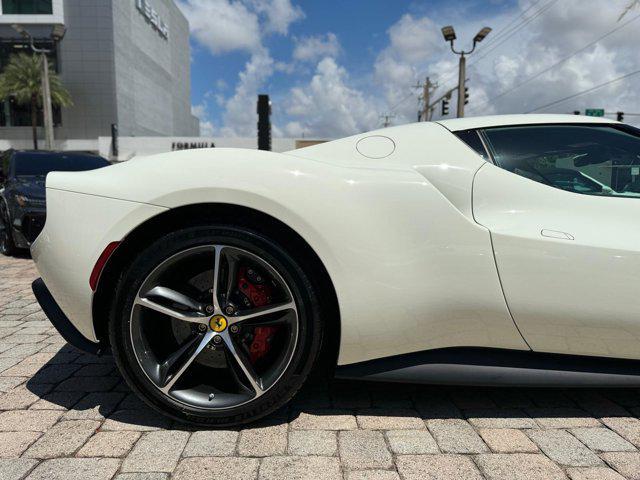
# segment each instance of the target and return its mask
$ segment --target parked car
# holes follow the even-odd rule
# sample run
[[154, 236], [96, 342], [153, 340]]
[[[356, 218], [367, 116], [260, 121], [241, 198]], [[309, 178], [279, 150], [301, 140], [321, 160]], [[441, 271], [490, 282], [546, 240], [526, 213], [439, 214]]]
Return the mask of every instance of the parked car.
[[0, 254], [13, 255], [19, 249], [29, 248], [44, 226], [46, 215], [45, 188], [45, 176], [52, 171], [80, 171], [96, 169], [111, 165], [107, 160], [97, 155], [79, 152], [59, 152], [7, 150], [0, 157]]
[[[640, 270], [640, 199], [623, 191], [640, 173], [640, 129], [599, 118], [558, 115], [516, 115], [456, 119], [394, 127], [285, 153], [232, 149], [206, 149], [160, 154], [89, 173], [51, 173], [47, 179], [48, 216], [44, 230], [31, 248], [41, 279], [34, 281], [33, 290], [46, 315], [70, 343], [95, 354], [110, 349], [128, 385], [152, 408], [181, 421], [208, 426], [238, 425], [273, 412], [292, 398], [314, 368], [328, 364], [340, 378], [433, 383], [491, 385], [640, 386], [640, 307], [637, 277]], [[562, 169], [576, 170], [608, 187], [584, 188], [585, 178], [549, 180], [544, 173]]]

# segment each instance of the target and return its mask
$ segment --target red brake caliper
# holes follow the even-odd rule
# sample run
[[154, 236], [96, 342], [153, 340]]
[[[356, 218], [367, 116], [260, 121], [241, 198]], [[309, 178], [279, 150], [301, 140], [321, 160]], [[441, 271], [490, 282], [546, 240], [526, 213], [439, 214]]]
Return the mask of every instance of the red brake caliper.
[[[238, 278], [238, 289], [244, 294], [251, 304], [253, 308], [257, 308], [269, 305], [271, 301], [271, 287], [267, 284], [261, 274], [257, 272], [250, 267], [239, 267]], [[274, 326], [265, 326], [263, 327], [254, 327], [253, 340], [249, 349], [250, 355], [250, 361], [254, 364], [269, 352], [271, 340], [278, 328]]]

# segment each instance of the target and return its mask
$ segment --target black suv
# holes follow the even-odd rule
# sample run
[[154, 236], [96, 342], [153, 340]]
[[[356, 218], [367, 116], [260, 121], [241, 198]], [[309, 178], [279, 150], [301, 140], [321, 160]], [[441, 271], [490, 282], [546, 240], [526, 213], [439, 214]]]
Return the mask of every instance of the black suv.
[[46, 216], [45, 191], [45, 178], [48, 173], [54, 171], [83, 171], [96, 169], [111, 165], [105, 158], [88, 153], [74, 152], [26, 151], [6, 150], [0, 158], [0, 254], [11, 255], [21, 248], [28, 248], [43, 229]]

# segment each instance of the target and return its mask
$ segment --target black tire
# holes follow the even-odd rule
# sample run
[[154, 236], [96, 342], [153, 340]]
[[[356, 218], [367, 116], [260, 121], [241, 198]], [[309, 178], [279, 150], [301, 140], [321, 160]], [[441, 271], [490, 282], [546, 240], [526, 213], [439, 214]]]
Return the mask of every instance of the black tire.
[[[119, 369], [128, 384], [138, 396], [155, 410], [181, 422], [204, 427], [219, 427], [232, 426], [254, 421], [278, 409], [290, 400], [304, 383], [312, 368], [321, 349], [323, 325], [317, 291], [303, 267], [303, 259], [295, 258], [295, 252], [288, 252], [275, 240], [243, 227], [214, 225], [182, 229], [164, 236], [137, 254], [118, 282], [109, 325], [109, 332], [111, 347]], [[298, 328], [295, 349], [290, 353], [291, 359], [281, 375], [264, 394], [244, 404], [220, 410], [204, 409], [185, 404], [162, 392], [144, 371], [136, 356], [131, 325], [136, 299], [145, 279], [162, 263], [180, 253], [197, 247], [210, 245], [225, 245], [251, 252], [273, 266], [286, 283], [297, 307]]]
[[7, 207], [3, 202], [0, 202], [0, 254], [7, 256], [12, 256], [16, 254], [18, 250], [14, 241], [11, 230], [11, 223], [9, 219]]

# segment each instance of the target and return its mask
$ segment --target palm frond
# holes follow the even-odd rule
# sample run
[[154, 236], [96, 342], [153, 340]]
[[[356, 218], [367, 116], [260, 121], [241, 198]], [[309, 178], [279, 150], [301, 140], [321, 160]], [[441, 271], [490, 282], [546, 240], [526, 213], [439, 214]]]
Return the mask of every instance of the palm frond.
[[[0, 98], [14, 97], [17, 104], [30, 104], [35, 95], [38, 104], [42, 104], [42, 60], [40, 56], [20, 53], [12, 56], [0, 77]], [[49, 75], [52, 104], [59, 106], [67, 107], [72, 105], [71, 97], [56, 72], [50, 66]]]

